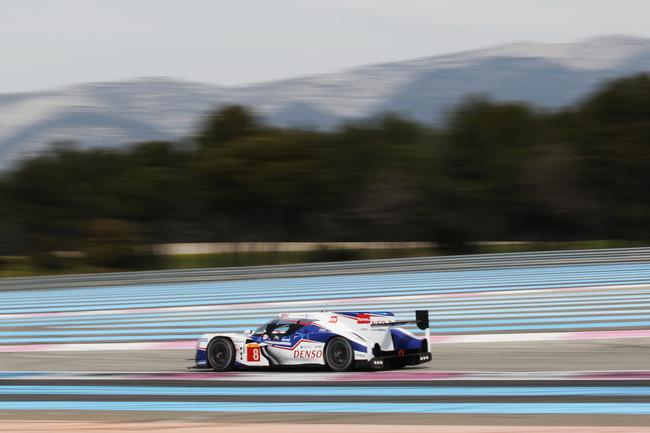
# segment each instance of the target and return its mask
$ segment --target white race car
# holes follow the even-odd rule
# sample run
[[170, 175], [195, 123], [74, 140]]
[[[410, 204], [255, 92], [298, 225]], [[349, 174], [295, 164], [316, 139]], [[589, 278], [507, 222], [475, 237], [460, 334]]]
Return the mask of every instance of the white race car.
[[[278, 319], [272, 320], [255, 330], [241, 333], [226, 333], [204, 334], [198, 340], [196, 355], [197, 368], [211, 368], [216, 371], [226, 371], [240, 367], [257, 367], [311, 365], [324, 365], [335, 371], [344, 371], [363, 366], [378, 369], [400, 368], [409, 365], [414, 365], [430, 361], [433, 357], [429, 351], [429, 327], [428, 310], [418, 310], [414, 321], [396, 321], [394, 314], [389, 312], [337, 312], [281, 313]], [[424, 337], [419, 337], [398, 326], [413, 323], [426, 332]]]

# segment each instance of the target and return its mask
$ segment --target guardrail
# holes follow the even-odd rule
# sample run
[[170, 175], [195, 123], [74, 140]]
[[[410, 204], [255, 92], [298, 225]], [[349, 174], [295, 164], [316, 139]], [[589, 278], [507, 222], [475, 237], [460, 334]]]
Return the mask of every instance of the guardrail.
[[463, 270], [502, 267], [519, 267], [582, 264], [625, 263], [650, 263], [650, 248], [622, 248], [613, 249], [578, 250], [512, 253], [463, 255], [392, 259], [262, 266], [148, 271], [33, 277], [9, 278], [0, 279], [0, 290], [33, 289], [41, 289], [63, 287], [86, 287], [93, 286], [183, 282], [261, 278], [271, 278], [372, 273]]

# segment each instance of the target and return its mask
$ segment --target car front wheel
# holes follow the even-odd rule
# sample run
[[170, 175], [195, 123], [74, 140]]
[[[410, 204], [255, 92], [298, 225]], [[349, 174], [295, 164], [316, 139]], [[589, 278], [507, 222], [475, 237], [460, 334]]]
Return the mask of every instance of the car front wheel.
[[217, 337], [210, 342], [207, 352], [208, 361], [213, 370], [221, 372], [231, 370], [234, 363], [235, 355], [234, 345], [228, 338]]

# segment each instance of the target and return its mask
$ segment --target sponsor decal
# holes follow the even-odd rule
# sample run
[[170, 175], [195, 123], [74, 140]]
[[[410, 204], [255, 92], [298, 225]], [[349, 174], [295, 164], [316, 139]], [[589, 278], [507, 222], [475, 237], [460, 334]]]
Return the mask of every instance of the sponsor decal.
[[334, 315], [331, 315], [329, 319], [329, 323], [337, 323], [338, 319], [338, 316]]
[[294, 350], [293, 353], [293, 357], [296, 358], [306, 358], [311, 359], [318, 358], [322, 358], [322, 350], [314, 349], [310, 349], [312, 350]]
[[370, 324], [370, 316], [369, 314], [361, 313], [357, 315], [357, 324]]
[[247, 357], [246, 357], [248, 362], [259, 362], [261, 359], [261, 350], [259, 345], [255, 344], [250, 344], [246, 346], [247, 353]]

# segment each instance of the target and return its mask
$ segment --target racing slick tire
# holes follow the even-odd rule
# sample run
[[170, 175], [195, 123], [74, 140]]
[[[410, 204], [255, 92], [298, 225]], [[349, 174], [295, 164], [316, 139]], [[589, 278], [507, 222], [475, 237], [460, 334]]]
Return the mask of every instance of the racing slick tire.
[[339, 372], [350, 370], [354, 367], [354, 351], [350, 342], [346, 339], [342, 337], [335, 337], [328, 341], [324, 351], [325, 363], [331, 370]]
[[235, 359], [235, 349], [233, 344], [229, 338], [217, 337], [211, 341], [207, 349], [207, 359], [210, 366], [213, 370], [221, 372], [231, 370]]

